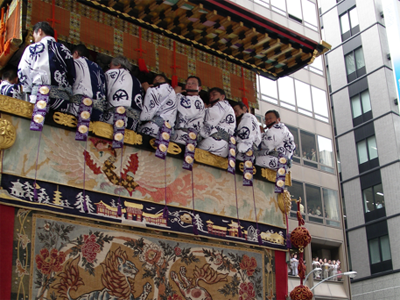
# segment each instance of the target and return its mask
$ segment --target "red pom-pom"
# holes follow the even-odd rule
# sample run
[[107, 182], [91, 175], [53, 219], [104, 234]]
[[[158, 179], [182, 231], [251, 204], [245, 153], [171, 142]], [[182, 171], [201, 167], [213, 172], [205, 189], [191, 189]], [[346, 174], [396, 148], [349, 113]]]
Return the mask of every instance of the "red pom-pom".
[[297, 226], [291, 233], [291, 235], [290, 239], [293, 246], [301, 249], [307, 246], [311, 241], [311, 236], [308, 230], [304, 227]]
[[149, 73], [149, 70], [148, 70], [145, 62], [143, 58], [139, 58], [138, 61], [138, 66], [140, 71], [145, 73]]
[[290, 294], [290, 298], [293, 300], [312, 300], [313, 296], [313, 294], [310, 289], [306, 286], [302, 285], [298, 285], [300, 286], [295, 287]]

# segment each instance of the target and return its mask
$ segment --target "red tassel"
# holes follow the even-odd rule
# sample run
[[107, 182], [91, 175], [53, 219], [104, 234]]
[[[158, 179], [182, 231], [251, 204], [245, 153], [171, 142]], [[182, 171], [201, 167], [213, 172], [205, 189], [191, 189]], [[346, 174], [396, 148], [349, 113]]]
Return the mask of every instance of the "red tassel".
[[249, 110], [249, 108], [248, 100], [245, 96], [244, 98], [243, 96], [242, 101], [246, 106]]
[[171, 85], [174, 89], [178, 84], [178, 79], [177, 75], [173, 75], [172, 78], [171, 83]]
[[143, 58], [139, 58], [138, 61], [138, 66], [140, 71], [145, 73], [149, 73], [149, 70], [148, 70], [144, 59]]

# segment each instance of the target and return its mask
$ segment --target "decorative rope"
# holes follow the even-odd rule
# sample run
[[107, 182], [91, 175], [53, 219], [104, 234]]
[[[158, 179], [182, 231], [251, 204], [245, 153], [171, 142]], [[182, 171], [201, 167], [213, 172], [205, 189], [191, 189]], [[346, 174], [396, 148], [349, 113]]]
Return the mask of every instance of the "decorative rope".
[[197, 224], [195, 220], [195, 207], [194, 190], [194, 172], [192, 167], [191, 173], [192, 189], [192, 206], [193, 220], [192, 218], [193, 232], [196, 236], [197, 235], [199, 234]]
[[238, 201], [237, 192], [236, 175], [237, 174], [233, 173], [234, 181], [235, 191], [236, 207], [237, 216], [238, 228], [238, 236], [241, 237], [242, 237], [241, 225], [240, 224], [239, 216]]
[[84, 159], [83, 176], [83, 192], [82, 190], [83, 198], [83, 206], [85, 213], [88, 213], [89, 211], [87, 205], [85, 191], [85, 183], [86, 177], [85, 173], [86, 165], [87, 152], [87, 148], [88, 140], [87, 138], [85, 144]]
[[164, 199], [165, 205], [163, 211], [163, 218], [167, 219], [168, 218], [168, 214], [167, 199], [167, 166], [166, 157], [164, 160], [164, 171], [165, 177], [164, 175], [165, 183], [165, 201]]
[[40, 147], [41, 141], [42, 131], [40, 131], [39, 138], [38, 146], [37, 150], [37, 154], [35, 168], [35, 172], [34, 189], [34, 199], [36, 203], [38, 200], [37, 190], [36, 187], [37, 175], [38, 163]]
[[[123, 155], [123, 145], [121, 148], [121, 155], [120, 170], [119, 185], [121, 188], [122, 184], [122, 173]], [[122, 214], [121, 202], [120, 198], [121, 194], [122, 191], [120, 190], [119, 194], [118, 192], [119, 197], [118, 198], [118, 202], [117, 215], [120, 217]]]
[[255, 195], [254, 188], [254, 184], [252, 184], [253, 201], [254, 209], [255, 218], [257, 231], [257, 237], [259, 245], [262, 245], [263, 244], [260, 234], [260, 232], [258, 224], [256, 209]]

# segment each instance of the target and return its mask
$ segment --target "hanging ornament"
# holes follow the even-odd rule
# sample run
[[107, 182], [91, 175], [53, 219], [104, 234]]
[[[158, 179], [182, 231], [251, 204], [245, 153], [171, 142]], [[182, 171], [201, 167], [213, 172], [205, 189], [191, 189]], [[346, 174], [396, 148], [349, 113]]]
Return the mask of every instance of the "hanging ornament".
[[135, 51], [139, 52], [138, 65], [140, 71], [145, 73], [149, 73], [149, 70], [148, 70], [144, 59], [142, 57], [144, 52], [145, 54], [146, 52], [142, 47], [142, 29], [140, 26], [138, 30], [139, 34], [139, 48], [136, 48]]
[[171, 67], [173, 70], [173, 74], [171, 82], [171, 85], [174, 89], [178, 84], [178, 77], [176, 73], [177, 69], [181, 67], [177, 65], [176, 64], [176, 43], [177, 42], [173, 41], [173, 65]]
[[246, 89], [245, 84], [245, 79], [244, 70], [242, 66], [241, 68], [242, 83], [242, 87], [238, 89], [244, 92], [243, 93], [242, 101], [246, 106], [249, 110], [249, 106], [248, 99], [246, 97], [246, 92], [248, 92], [248, 89]]
[[313, 296], [313, 294], [310, 289], [306, 286], [302, 285], [298, 285], [300, 286], [295, 287], [290, 294], [290, 298], [293, 300], [312, 300]]
[[304, 227], [297, 226], [293, 231], [292, 231], [290, 239], [293, 246], [297, 248], [302, 252], [302, 251], [311, 241], [311, 236], [308, 230]]

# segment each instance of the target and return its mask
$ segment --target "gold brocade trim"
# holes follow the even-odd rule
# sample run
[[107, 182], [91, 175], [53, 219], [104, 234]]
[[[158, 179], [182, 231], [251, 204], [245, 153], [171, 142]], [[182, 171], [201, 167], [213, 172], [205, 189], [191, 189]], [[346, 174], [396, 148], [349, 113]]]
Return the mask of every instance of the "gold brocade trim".
[[136, 145], [141, 145], [142, 143], [142, 135], [138, 134], [135, 132], [131, 130], [125, 130], [125, 134], [124, 141], [125, 144]]
[[73, 115], [66, 114], [59, 112], [55, 112], [53, 116], [53, 120], [58, 124], [65, 126], [74, 128], [75, 127], [77, 126], [77, 121], [76, 117], [72, 116]]
[[197, 148], [196, 147], [194, 157], [196, 161], [201, 163], [226, 170], [228, 167], [228, 159], [223, 157], [217, 156], [207, 151]]
[[[275, 183], [276, 179], [276, 171], [266, 168], [261, 168], [261, 176], [267, 179], [267, 180]], [[290, 186], [292, 185], [291, 176], [291, 171], [287, 172], [285, 179], [285, 185]]]
[[[113, 127], [111, 124], [106, 123], [98, 121], [95, 121], [90, 123], [89, 131], [91, 131], [97, 136], [105, 138], [112, 140], [114, 132]], [[141, 145], [143, 140], [142, 135], [138, 134], [132, 130], [126, 129], [124, 135], [124, 142], [125, 144], [136, 145]]]
[[0, 150], [9, 148], [15, 143], [16, 137], [16, 130], [12, 123], [9, 121], [5, 119], [0, 118]]
[[[244, 163], [242, 162], [240, 162], [239, 167], [240, 171], [243, 172], [244, 170]], [[253, 175], [255, 175], [257, 171], [254, 165], [253, 166]]]
[[11, 113], [11, 114], [31, 119], [34, 105], [29, 102], [22, 100], [9, 97], [8, 96], [0, 95], [0, 110], [4, 112]]
[[[182, 150], [177, 144], [173, 142], [169, 142], [169, 144], [168, 148], [167, 153], [176, 155], [182, 152]], [[151, 146], [153, 149], [157, 149], [157, 147], [155, 147], [155, 140], [154, 138], [149, 141], [149, 142]]]

